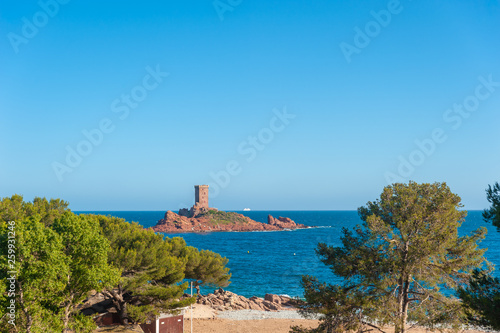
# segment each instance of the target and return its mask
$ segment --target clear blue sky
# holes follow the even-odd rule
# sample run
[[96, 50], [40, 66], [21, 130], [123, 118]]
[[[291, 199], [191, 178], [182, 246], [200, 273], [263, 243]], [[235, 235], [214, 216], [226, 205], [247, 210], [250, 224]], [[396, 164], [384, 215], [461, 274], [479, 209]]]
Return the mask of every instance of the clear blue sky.
[[[500, 84], [500, 9], [500, 1], [292, 1], [247, 0], [161, 1], [117, 1], [73, 0], [55, 7], [53, 0], [31, 1], [4, 0], [0, 6], [0, 197], [21, 194], [29, 201], [35, 196], [58, 197], [69, 201], [72, 210], [173, 210], [194, 204], [194, 184], [212, 184], [211, 206], [223, 209], [354, 209], [376, 198], [394, 175], [420, 182], [446, 181], [453, 191], [461, 196], [467, 209], [482, 209], [488, 206], [484, 191], [487, 185], [500, 180]], [[459, 111], [452, 106], [465, 103], [470, 111]], [[84, 136], [83, 131], [93, 133], [94, 145]], [[79, 148], [84, 157], [67, 156]], [[428, 143], [420, 149], [414, 140]], [[290, 118], [280, 121], [285, 109]], [[428, 141], [438, 128], [433, 145]]]

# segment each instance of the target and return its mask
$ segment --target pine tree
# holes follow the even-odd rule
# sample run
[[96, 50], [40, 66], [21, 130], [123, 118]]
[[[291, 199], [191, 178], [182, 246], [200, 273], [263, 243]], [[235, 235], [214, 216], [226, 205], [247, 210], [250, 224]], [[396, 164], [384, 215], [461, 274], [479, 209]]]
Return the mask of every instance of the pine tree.
[[[79, 332], [93, 332], [94, 325], [92, 319], [80, 316], [77, 308], [87, 296], [89, 292], [94, 290], [100, 292], [106, 287], [112, 287], [117, 283], [120, 275], [120, 271], [108, 264], [108, 254], [110, 250], [109, 242], [101, 233], [101, 229], [97, 219], [84, 215], [78, 216], [72, 213], [67, 212], [52, 222], [51, 228], [60, 235], [63, 243], [63, 251], [68, 261], [69, 269], [64, 290], [62, 292], [63, 300], [61, 304], [63, 322], [65, 330], [72, 331], [70, 328], [80, 324]], [[71, 322], [78, 318], [77, 323]], [[83, 330], [82, 325], [88, 327]]]
[[200, 286], [203, 285], [207, 286], [224, 287], [228, 286], [230, 283], [230, 279], [231, 275], [227, 267], [228, 259], [217, 253], [207, 250], [203, 250], [199, 251], [195, 248], [188, 246], [182, 254], [187, 260], [186, 264], [185, 277], [193, 280], [198, 296], [200, 293]]
[[498, 231], [500, 232], [500, 185], [497, 181], [492, 187], [490, 184], [486, 190], [487, 196], [487, 200], [491, 203], [491, 207], [483, 212], [483, 217], [486, 222], [489, 222], [496, 226]]
[[[28, 332], [54, 332], [78, 328], [78, 332], [92, 332], [96, 327], [92, 319], [81, 315], [76, 309], [91, 290], [101, 290], [104, 286], [114, 284], [118, 278], [117, 271], [108, 265], [109, 242], [102, 235], [98, 221], [76, 216], [67, 208], [69, 204], [59, 199], [34, 198], [33, 202], [25, 202], [20, 194], [0, 200], [0, 249], [2, 255], [0, 261], [0, 288], [1, 292], [0, 301], [1, 331]], [[11, 276], [9, 272], [15, 272], [15, 299], [18, 306], [14, 326], [6, 321], [11, 318], [5, 315], [6, 304], [11, 300], [4, 294], [7, 290], [6, 279]], [[13, 245], [12, 262], [7, 260], [10, 248], [9, 244]]]
[[463, 302], [465, 312], [470, 323], [495, 330], [500, 330], [500, 279], [491, 276], [490, 272], [485, 270], [475, 270], [472, 277], [471, 276], [469, 285], [463, 288], [459, 288], [458, 293]]
[[[480, 228], [468, 236], [458, 237], [458, 230], [466, 215], [462, 208], [460, 197], [452, 193], [445, 183], [421, 184], [411, 182], [407, 184], [394, 184], [385, 188], [379, 199], [358, 209], [363, 224], [351, 230], [343, 229], [342, 246], [335, 247], [320, 243], [316, 251], [322, 262], [331, 268], [334, 274], [345, 279], [341, 287], [318, 283], [313, 277], [302, 277], [307, 302], [301, 305], [303, 314], [320, 313], [325, 314], [319, 329], [325, 332], [339, 332], [348, 329], [363, 331], [367, 326], [381, 330], [383, 325], [394, 325], [396, 333], [405, 333], [409, 322], [432, 329], [442, 324], [454, 327], [464, 322], [465, 317], [458, 299], [443, 293], [441, 289], [452, 289], [467, 282], [472, 271], [484, 262], [484, 250], [478, 249], [478, 243], [485, 237], [486, 229]], [[295, 327], [295, 332], [302, 331]]]
[[[16, 311], [15, 326], [7, 322], [3, 312], [1, 327], [6, 331], [9, 327], [12, 332], [61, 332], [64, 326], [61, 317], [61, 309], [60, 304], [64, 301], [62, 294], [66, 284], [66, 279], [70, 272], [67, 258], [64, 254], [62, 237], [53, 230], [45, 226], [41, 221], [40, 216], [32, 216], [10, 221], [0, 221], [0, 247], [2, 251], [2, 259], [7, 257], [7, 253], [3, 250], [8, 248], [7, 233], [11, 230], [15, 233], [15, 263], [13, 268], [7, 260], [1, 261], [0, 281], [4, 282], [12, 275], [7, 272], [14, 271], [15, 281], [15, 299]], [[9, 298], [3, 297], [0, 311], [4, 312]], [[15, 223], [15, 229], [8, 229], [11, 221]]]
[[[467, 315], [469, 322], [473, 324], [491, 328], [495, 330], [500, 330], [500, 279], [492, 276], [492, 268], [480, 270], [476, 270], [470, 278], [469, 283], [466, 287], [459, 288], [457, 292], [463, 303], [464, 309]], [[497, 229], [500, 233], [500, 185], [496, 182], [493, 186], [489, 185], [486, 191], [487, 196], [487, 200], [491, 203], [491, 207], [483, 212], [483, 217], [486, 222], [491, 222]]]
[[182, 238], [165, 239], [159, 234], [155, 234], [153, 230], [144, 228], [136, 223], [129, 223], [119, 218], [100, 216], [95, 216], [99, 221], [105, 236], [110, 240], [111, 250], [108, 260], [110, 264], [120, 269], [121, 277], [116, 287], [105, 289], [104, 294], [112, 300], [119, 313], [122, 322], [130, 321], [135, 322], [141, 322], [147, 319], [152, 319], [161, 312], [167, 312], [193, 303], [196, 299], [192, 298], [181, 299], [182, 294], [188, 287], [187, 283], [181, 283], [184, 278], [184, 273], [187, 259], [179, 256], [186, 244]]

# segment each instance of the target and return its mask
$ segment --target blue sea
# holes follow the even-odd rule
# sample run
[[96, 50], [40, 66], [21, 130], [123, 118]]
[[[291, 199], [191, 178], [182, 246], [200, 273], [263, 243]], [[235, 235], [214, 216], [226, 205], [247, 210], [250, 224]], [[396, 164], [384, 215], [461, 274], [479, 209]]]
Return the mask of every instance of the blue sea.
[[[342, 227], [352, 228], [361, 222], [356, 211], [237, 211], [259, 222], [267, 222], [267, 215], [288, 217], [299, 223], [319, 227], [308, 229], [288, 231], [254, 232], [229, 232], [168, 234], [167, 237], [183, 237], [188, 245], [201, 249], [206, 249], [219, 253], [229, 259], [228, 266], [232, 275], [231, 284], [225, 289], [247, 297], [256, 296], [263, 297], [266, 293], [281, 294], [300, 297], [304, 294], [300, 285], [301, 275], [312, 275], [331, 283], [340, 282], [325, 265], [321, 263], [314, 252], [318, 241], [339, 247]], [[468, 216], [459, 231], [462, 236], [482, 226], [488, 228], [488, 234], [479, 247], [488, 249], [485, 257], [500, 269], [500, 232], [482, 220], [481, 211], [469, 211]], [[117, 216], [140, 224], [145, 227], [152, 227], [163, 217], [165, 212], [161, 211], [94, 211], [77, 213], [91, 213]], [[211, 292], [213, 288], [202, 290], [202, 292]], [[494, 275], [500, 277], [500, 271], [495, 271]]]

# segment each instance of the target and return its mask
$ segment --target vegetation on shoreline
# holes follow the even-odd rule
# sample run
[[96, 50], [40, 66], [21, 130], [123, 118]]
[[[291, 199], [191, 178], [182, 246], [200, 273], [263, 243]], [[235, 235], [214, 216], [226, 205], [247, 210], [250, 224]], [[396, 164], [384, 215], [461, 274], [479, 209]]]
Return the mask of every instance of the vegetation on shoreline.
[[397, 333], [405, 333], [410, 323], [433, 330], [445, 327], [457, 329], [467, 321], [467, 314], [459, 298], [443, 294], [442, 288], [456, 289], [467, 284], [474, 270], [480, 268], [485, 260], [483, 256], [485, 250], [478, 249], [478, 243], [485, 237], [486, 229], [481, 227], [468, 236], [458, 237], [458, 230], [466, 215], [461, 209], [460, 197], [452, 193], [445, 183], [421, 184], [411, 182], [407, 184], [394, 184], [385, 188], [379, 199], [357, 210], [364, 224], [351, 230], [343, 228], [342, 246], [336, 247], [321, 243], [317, 247], [317, 253], [323, 263], [331, 268], [334, 274], [345, 279], [342, 285], [332, 285], [318, 281], [315, 277], [304, 276], [302, 281], [306, 301], [300, 305], [301, 311], [306, 316], [319, 313], [324, 315], [318, 328], [311, 330], [295, 327], [291, 332], [341, 332], [350, 330], [361, 332], [372, 330], [383, 331], [383, 326], [392, 325]]
[[229, 212], [213, 210], [209, 210], [209, 211], [196, 217], [200, 218], [205, 217], [209, 218], [208, 224], [209, 222], [213, 225], [220, 224], [248, 223], [248, 221], [245, 217], [240, 214], [233, 212]]
[[[486, 269], [477, 269], [470, 278], [467, 286], [458, 289], [458, 296], [462, 299], [465, 311], [468, 321], [472, 324], [490, 328], [496, 330], [500, 330], [500, 279], [491, 276], [493, 268], [488, 266]], [[500, 185], [496, 182], [493, 187], [490, 184], [486, 190], [487, 198], [491, 205], [491, 207], [483, 212], [483, 218], [485, 222], [492, 223], [500, 233]]]
[[[461, 210], [460, 197], [452, 193], [445, 183], [421, 184], [411, 182], [407, 184], [394, 184], [385, 188], [379, 199], [358, 209], [363, 224], [349, 230], [344, 228], [340, 247], [318, 244], [317, 253], [323, 263], [345, 281], [340, 285], [332, 285], [310, 276], [302, 277], [306, 300], [296, 301], [303, 316], [322, 314], [320, 326], [314, 329], [293, 327], [291, 333], [306, 333], [383, 330], [383, 326], [393, 325], [396, 333], [405, 333], [409, 328], [409, 323], [433, 330], [446, 328], [457, 329], [463, 324], [472, 324], [500, 330], [500, 279], [491, 276], [492, 269], [477, 246], [487, 233], [483, 227], [466, 236], [458, 237], [458, 230], [467, 213]], [[22, 196], [14, 195], [0, 200], [0, 332], [92, 332], [96, 327], [93, 319], [80, 313], [82, 303], [91, 291], [99, 291], [113, 302], [123, 323], [144, 322], [162, 312], [168, 312], [193, 303], [196, 298], [183, 295], [188, 280], [193, 281], [199, 294], [199, 285], [228, 286], [231, 275], [227, 266], [228, 260], [216, 253], [188, 246], [181, 237], [168, 238], [120, 218], [100, 215], [74, 214], [68, 208], [68, 203], [59, 199], [36, 198], [31, 202], [25, 202]], [[496, 227], [500, 226], [500, 185], [496, 183], [485, 191], [491, 207], [484, 212], [483, 219]], [[212, 211], [203, 214], [215, 221], [243, 222], [237, 213]], [[16, 316], [11, 318], [8, 307], [15, 300]], [[456, 296], [442, 293], [444, 288], [456, 290]], [[17, 326], [9, 325], [11, 319]]]
[[[187, 245], [181, 237], [167, 238], [141, 226], [115, 217], [98, 215], [74, 214], [68, 208], [68, 203], [58, 199], [35, 198], [32, 202], [25, 202], [22, 196], [15, 195], [0, 201], [0, 332], [64, 332], [70, 330], [78, 332], [92, 332], [96, 327], [93, 319], [80, 313], [80, 306], [91, 291], [101, 292], [108, 298], [112, 300], [120, 315], [122, 322], [142, 322], [147, 319], [152, 319], [160, 312], [173, 311], [177, 308], [193, 303], [195, 298], [181, 296], [188, 285], [186, 279], [192, 279], [197, 285], [206, 284], [217, 286], [229, 285], [230, 276], [226, 258], [210, 251], [200, 251]], [[8, 306], [12, 303], [16, 304], [15, 317], [10, 317]], [[15, 261], [8, 262], [9, 254]]]
[[490, 222], [494, 226], [495, 226], [500, 233], [500, 185], [497, 181], [493, 186], [489, 185], [487, 189], [486, 188], [487, 200], [491, 203], [491, 207], [483, 212], [483, 217], [486, 222]]
[[[69, 211], [67, 202], [37, 198], [32, 202], [24, 202], [21, 196], [15, 195], [10, 198], [4, 198], [0, 203], [0, 249], [1, 253], [0, 302], [1, 328], [2, 332], [53, 332], [71, 329], [89, 333], [94, 326], [92, 319], [78, 314], [76, 308], [84, 299], [88, 291], [108, 287], [115, 283], [119, 276], [117, 271], [107, 263], [107, 254], [109, 250], [109, 244], [101, 232], [99, 225], [95, 219], [77, 216]], [[13, 303], [15, 307], [15, 318], [6, 306]], [[11, 261], [7, 261], [7, 248], [12, 249], [9, 253]]]

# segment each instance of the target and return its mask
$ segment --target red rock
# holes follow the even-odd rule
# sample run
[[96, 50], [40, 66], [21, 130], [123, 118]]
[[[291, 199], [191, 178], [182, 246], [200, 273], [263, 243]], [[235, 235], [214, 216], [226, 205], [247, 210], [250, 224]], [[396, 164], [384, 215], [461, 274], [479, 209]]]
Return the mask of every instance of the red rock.
[[277, 311], [282, 309], [282, 307], [278, 304], [270, 302], [270, 301], [265, 300], [262, 302], [264, 307], [267, 311]]
[[[196, 303], [208, 305], [215, 309], [220, 311], [229, 310], [236, 310], [247, 309], [269, 311], [277, 311], [290, 309], [290, 307], [283, 307], [282, 303], [279, 303], [290, 299], [286, 297], [269, 294], [267, 294], [265, 299], [253, 296], [249, 299], [231, 292], [220, 289], [211, 294], [198, 296]], [[276, 300], [271, 302], [270, 298]]]
[[296, 224], [293, 220], [283, 217], [276, 219], [270, 215], [268, 217], [268, 223], [261, 223], [253, 220], [243, 215], [232, 212], [224, 212], [208, 206], [208, 185], [195, 185], [195, 205], [189, 209], [185, 208], [179, 210], [178, 214], [171, 211], [167, 211], [163, 219], [159, 220], [153, 228], [154, 231], [159, 232], [171, 233], [225, 231], [268, 231], [291, 230], [305, 228], [310, 228], [302, 224]]
[[268, 215], [268, 224], [274, 226], [276, 226], [283, 229], [297, 229], [297, 226], [304, 226], [302, 225], [297, 225], [294, 221], [289, 218], [283, 217], [278, 217], [278, 219], [274, 218], [272, 215]]
[[267, 301], [274, 303], [281, 304], [281, 297], [277, 295], [271, 294], [266, 294], [264, 298]]
[[296, 306], [296, 302], [291, 298], [287, 296], [282, 296], [271, 294], [266, 294], [264, 298], [265, 300], [276, 304], [280, 304], [281, 306], [290, 307], [294, 307]]
[[[297, 224], [292, 220], [288, 218], [280, 217], [276, 219], [269, 214], [267, 224], [255, 221], [243, 215], [231, 212], [230, 213], [222, 212], [210, 208], [209, 210], [196, 214], [192, 217], [186, 217], [187, 213], [184, 209], [180, 211], [182, 215], [177, 214], [171, 211], [166, 212], [164, 218], [160, 220], [152, 229], [156, 232], [174, 233], [197, 232], [234, 231], [272, 231], [302, 229], [310, 227], [302, 224]], [[228, 222], [228, 216], [232, 220]]]

